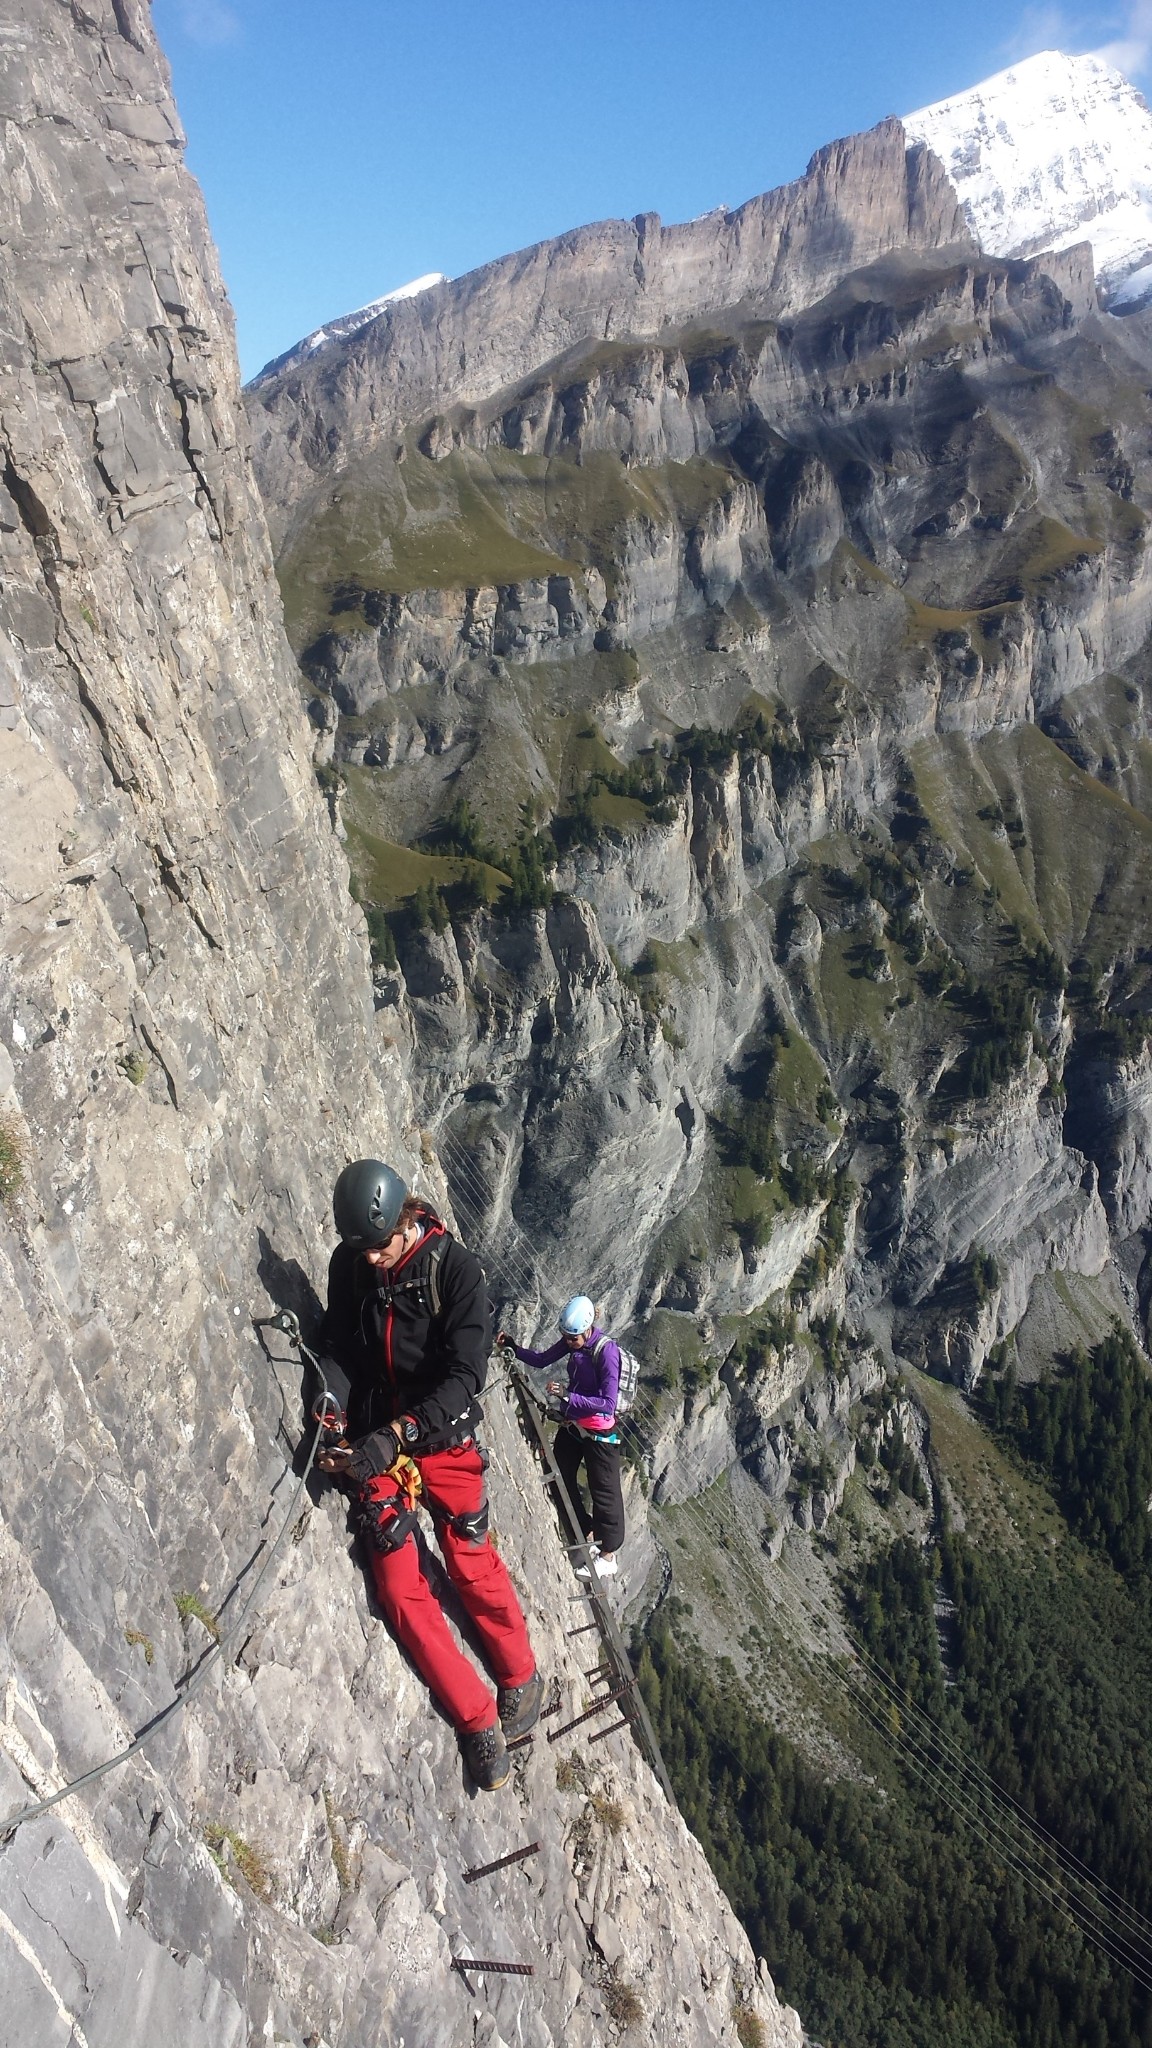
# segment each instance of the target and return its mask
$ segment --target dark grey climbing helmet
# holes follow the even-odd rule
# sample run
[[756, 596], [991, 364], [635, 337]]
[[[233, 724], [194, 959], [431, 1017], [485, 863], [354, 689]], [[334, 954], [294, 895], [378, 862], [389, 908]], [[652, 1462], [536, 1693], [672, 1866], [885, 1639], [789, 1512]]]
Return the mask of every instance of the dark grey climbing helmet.
[[355, 1249], [361, 1250], [386, 1243], [395, 1231], [402, 1206], [408, 1195], [408, 1188], [391, 1167], [377, 1160], [367, 1159], [350, 1163], [340, 1174], [334, 1187], [333, 1208], [336, 1228], [343, 1241]]

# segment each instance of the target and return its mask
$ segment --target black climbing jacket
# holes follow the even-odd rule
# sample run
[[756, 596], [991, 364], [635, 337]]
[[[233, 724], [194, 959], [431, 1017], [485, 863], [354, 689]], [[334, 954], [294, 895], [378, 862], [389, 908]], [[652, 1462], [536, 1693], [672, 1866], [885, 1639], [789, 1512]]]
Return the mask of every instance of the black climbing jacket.
[[425, 1234], [400, 1264], [386, 1273], [371, 1266], [363, 1254], [341, 1243], [329, 1263], [327, 1308], [319, 1344], [347, 1376], [349, 1434], [353, 1441], [405, 1415], [419, 1424], [419, 1436], [411, 1446], [417, 1453], [458, 1442], [472, 1435], [481, 1418], [478, 1396], [483, 1388], [492, 1335], [485, 1280], [478, 1259], [450, 1235], [431, 1210], [420, 1215]]

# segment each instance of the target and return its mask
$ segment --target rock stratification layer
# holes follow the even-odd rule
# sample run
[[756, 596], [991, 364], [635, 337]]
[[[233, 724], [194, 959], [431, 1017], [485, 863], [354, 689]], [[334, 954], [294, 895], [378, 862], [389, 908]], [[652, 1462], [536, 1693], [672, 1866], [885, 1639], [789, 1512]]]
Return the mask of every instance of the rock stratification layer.
[[250, 387], [254, 448], [274, 536], [279, 540], [298, 500], [346, 457], [392, 441], [401, 426], [438, 406], [479, 403], [577, 344], [651, 336], [742, 303], [766, 319], [788, 318], [824, 294], [840, 277], [894, 249], [971, 245], [953, 188], [929, 150], [908, 147], [900, 123], [890, 119], [875, 129], [818, 151], [804, 177], [729, 212], [666, 227], [654, 213], [591, 225], [517, 253], [384, 310], [378, 320], [301, 358], [295, 350], [266, 368]]
[[[327, 1189], [347, 1156], [378, 1149], [437, 1193], [411, 1119], [397, 1035], [373, 1004], [364, 932], [313, 770], [246, 446], [228, 311], [147, 10], [136, 0], [24, 0], [0, 36], [0, 762], [5, 792], [0, 1108], [3, 1444], [0, 1448], [0, 1815], [8, 1815], [113, 1753], [164, 1707], [236, 1609], [290, 1503], [300, 1372], [283, 1345], [259, 1343], [252, 1319], [287, 1301], [307, 1312], [328, 1245]], [[652, 2025], [667, 2042], [732, 2041], [736, 2008], [758, 2011], [772, 2041], [799, 2041], [689, 1839], [632, 1751], [617, 1747], [559, 1787], [543, 1745], [502, 1800], [479, 1806], [463, 1791], [453, 1740], [366, 1605], [338, 1501], [304, 1501], [258, 1612], [190, 1709], [137, 1758], [0, 1847], [5, 2038], [117, 2048], [165, 2035], [191, 2048], [261, 2041], [445, 2044], [599, 2039], [610, 1988], [642, 1979]], [[497, 1512], [547, 1666], [576, 1712], [583, 1680], [562, 1634], [567, 1568], [504, 1401], [494, 1400]], [[541, 1838], [540, 1861], [507, 1892], [469, 1893], [461, 1872], [517, 1845], [528, 1832]], [[533, 1955], [538, 1975], [469, 1992], [451, 1957]]]

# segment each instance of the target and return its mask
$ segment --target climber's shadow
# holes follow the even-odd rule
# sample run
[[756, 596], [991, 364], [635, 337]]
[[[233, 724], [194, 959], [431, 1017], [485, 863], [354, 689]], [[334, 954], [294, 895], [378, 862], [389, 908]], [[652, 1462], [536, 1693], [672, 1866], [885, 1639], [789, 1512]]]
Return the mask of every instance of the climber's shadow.
[[[276, 1432], [285, 1444], [291, 1470], [299, 1477], [307, 1460], [313, 1434], [307, 1423], [319, 1387], [314, 1366], [283, 1335], [272, 1329], [263, 1317], [253, 1323], [280, 1396], [280, 1412]], [[297, 1317], [305, 1343], [315, 1344], [324, 1311], [310, 1279], [296, 1259], [281, 1257], [262, 1228], [257, 1229], [259, 1256], [257, 1267], [258, 1278], [277, 1310], [287, 1310]], [[298, 1371], [298, 1399], [294, 1402], [285, 1390], [286, 1366]], [[318, 1498], [319, 1479], [317, 1475], [308, 1482], [311, 1498]]]

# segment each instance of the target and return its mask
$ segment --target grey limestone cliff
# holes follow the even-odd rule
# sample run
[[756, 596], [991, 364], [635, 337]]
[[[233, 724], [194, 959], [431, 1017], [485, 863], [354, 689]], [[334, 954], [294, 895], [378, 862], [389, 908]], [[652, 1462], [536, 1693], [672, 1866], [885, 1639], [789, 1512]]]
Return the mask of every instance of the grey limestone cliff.
[[581, 343], [647, 337], [741, 304], [765, 318], [787, 318], [820, 297], [847, 272], [898, 248], [974, 248], [953, 190], [935, 156], [921, 147], [908, 151], [900, 123], [889, 119], [874, 130], [820, 150], [797, 182], [698, 221], [666, 227], [654, 213], [591, 225], [498, 261], [385, 309], [375, 322], [308, 353], [292, 351], [263, 370], [250, 391], [254, 444], [274, 533], [281, 537], [293, 506], [336, 463], [392, 438], [405, 423], [447, 404], [476, 404]]
[[[444, 1184], [413, 1120], [401, 1034], [374, 1001], [364, 927], [314, 774], [246, 443], [228, 310], [161, 59], [141, 0], [22, 0], [0, 24], [0, 755], [4, 792], [0, 1062], [0, 1383], [7, 1422], [0, 1451], [0, 1818], [86, 1772], [160, 1712], [236, 1613], [290, 1507], [301, 1395], [299, 1365], [253, 1326], [278, 1303], [309, 1311], [328, 1245], [327, 1189], [346, 1157], [380, 1149], [441, 1198]], [[300, 1503], [257, 1610], [194, 1703], [133, 1760], [0, 1844], [1, 2041], [111, 2048], [169, 2038], [191, 2048], [262, 2042], [428, 2047], [601, 2040], [613, 1990], [634, 1985], [660, 2040], [731, 2042], [737, 2009], [758, 2014], [772, 2043], [799, 2043], [799, 2021], [780, 2007], [685, 1829], [620, 1736], [558, 1776], [544, 1742], [497, 1801], [466, 1793], [454, 1741], [367, 1604], [339, 1502], [314, 1488]], [[490, 1421], [497, 1523], [561, 1704], [582, 1705], [584, 1663], [564, 1637], [570, 1575], [505, 1393], [494, 1394]], [[450, 1966], [459, 1953], [531, 1958], [536, 1977], [466, 1982]], [[530, 1838], [543, 1844], [537, 1861], [472, 1891], [461, 1875]]]

